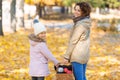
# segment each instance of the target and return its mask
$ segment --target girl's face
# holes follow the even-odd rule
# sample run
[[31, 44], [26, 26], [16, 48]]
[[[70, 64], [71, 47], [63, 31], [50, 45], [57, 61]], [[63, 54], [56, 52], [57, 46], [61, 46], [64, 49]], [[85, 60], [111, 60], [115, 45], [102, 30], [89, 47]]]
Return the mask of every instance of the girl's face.
[[45, 40], [46, 38], [46, 32], [45, 31], [41, 32], [38, 36], [40, 38]]
[[82, 13], [80, 8], [77, 4], [74, 9], [74, 13], [73, 13], [75, 17], [83, 16], [82, 15]]

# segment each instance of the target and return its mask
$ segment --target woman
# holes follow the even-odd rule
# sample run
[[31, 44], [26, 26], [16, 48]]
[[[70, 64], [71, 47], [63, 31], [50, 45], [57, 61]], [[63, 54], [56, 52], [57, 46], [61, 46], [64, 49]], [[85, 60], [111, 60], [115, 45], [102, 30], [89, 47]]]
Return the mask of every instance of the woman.
[[73, 22], [74, 20], [74, 25], [72, 30], [71, 32], [69, 44], [66, 52], [64, 55], [64, 62], [71, 62], [73, 68], [73, 72], [75, 79], [76, 80], [86, 80], [86, 73], [85, 75], [87, 63], [89, 59], [89, 53], [90, 37], [90, 29], [91, 23], [90, 16], [91, 8], [89, 4], [85, 2], [79, 2], [81, 3], [76, 3], [75, 7], [74, 8], [74, 17]]

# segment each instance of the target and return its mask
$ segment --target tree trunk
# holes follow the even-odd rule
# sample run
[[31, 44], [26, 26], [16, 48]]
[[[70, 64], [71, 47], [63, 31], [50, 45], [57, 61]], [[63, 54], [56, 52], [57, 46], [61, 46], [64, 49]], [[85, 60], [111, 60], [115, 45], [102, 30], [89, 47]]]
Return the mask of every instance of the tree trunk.
[[20, 28], [24, 28], [24, 0], [17, 0], [16, 4], [18, 5], [16, 5], [17, 7], [18, 12], [17, 10], [18, 13], [16, 14], [17, 24], [17, 30], [22, 29]]
[[66, 7], [66, 14], [69, 14], [69, 7]]
[[11, 3], [10, 9], [11, 21], [11, 27], [14, 33], [15, 31], [16, 33], [16, 18], [15, 13], [16, 15], [16, 0], [12, 0]]
[[44, 15], [45, 17], [46, 13], [45, 6], [43, 7]]
[[0, 0], [0, 35], [3, 35], [2, 24], [2, 0]]
[[70, 15], [71, 13], [72, 15], [73, 10], [71, 5], [69, 8]]
[[96, 9], [96, 14], [100, 14], [100, 8], [98, 6]]
[[42, 6], [40, 4], [36, 4], [36, 10], [37, 14], [35, 15], [39, 15], [39, 18], [42, 17]]
[[65, 12], [65, 7], [63, 5], [61, 8], [61, 13], [64, 14]]

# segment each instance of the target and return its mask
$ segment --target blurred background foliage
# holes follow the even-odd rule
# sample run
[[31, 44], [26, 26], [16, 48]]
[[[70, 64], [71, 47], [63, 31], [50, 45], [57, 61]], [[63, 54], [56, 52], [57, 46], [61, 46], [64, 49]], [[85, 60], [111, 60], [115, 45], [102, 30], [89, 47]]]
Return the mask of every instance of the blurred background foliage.
[[118, 0], [25, 0], [25, 3], [30, 4], [34, 4], [38, 3], [42, 5], [55, 5], [64, 6], [62, 5], [67, 6], [71, 6], [73, 3], [85, 1], [90, 3], [92, 6], [93, 7], [106, 7], [106, 5], [108, 5], [112, 8], [113, 7], [119, 7], [120, 3], [120, 1]]

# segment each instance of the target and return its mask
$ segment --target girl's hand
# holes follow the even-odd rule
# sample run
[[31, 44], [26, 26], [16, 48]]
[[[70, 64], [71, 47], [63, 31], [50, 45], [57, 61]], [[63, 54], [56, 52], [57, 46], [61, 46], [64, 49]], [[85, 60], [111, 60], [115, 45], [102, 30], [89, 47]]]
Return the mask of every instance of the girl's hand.
[[60, 63], [59, 63], [55, 65], [57, 69], [59, 67]]

